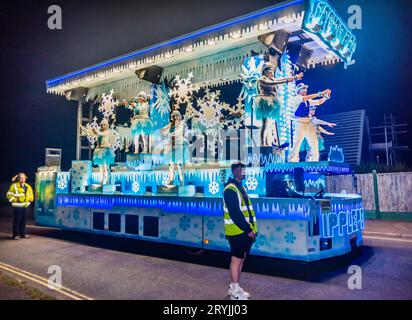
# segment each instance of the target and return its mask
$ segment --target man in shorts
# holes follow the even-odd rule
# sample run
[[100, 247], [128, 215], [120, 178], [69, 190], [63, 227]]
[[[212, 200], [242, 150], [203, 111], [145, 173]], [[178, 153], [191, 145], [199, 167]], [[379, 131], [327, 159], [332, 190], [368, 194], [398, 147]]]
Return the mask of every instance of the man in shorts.
[[251, 201], [242, 183], [245, 178], [245, 165], [241, 163], [235, 163], [231, 166], [233, 178], [229, 179], [225, 186], [224, 193], [224, 213], [225, 235], [229, 242], [231, 250], [231, 260], [230, 269], [231, 283], [229, 287], [228, 294], [232, 300], [245, 300], [250, 298], [250, 294], [242, 289], [239, 284], [240, 275], [242, 270], [244, 260], [249, 253], [252, 246], [256, 238], [257, 232], [257, 227], [255, 215]]

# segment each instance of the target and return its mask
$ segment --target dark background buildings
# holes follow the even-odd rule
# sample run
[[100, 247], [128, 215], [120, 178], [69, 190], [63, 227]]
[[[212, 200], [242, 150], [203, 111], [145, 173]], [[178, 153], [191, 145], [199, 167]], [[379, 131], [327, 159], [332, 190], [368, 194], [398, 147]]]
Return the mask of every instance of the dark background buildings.
[[[63, 169], [67, 169], [75, 155], [76, 117], [76, 104], [62, 97], [46, 94], [45, 85], [46, 80], [114, 57], [156, 43], [280, 2], [265, 0], [193, 0], [175, 1], [171, 0], [135, 1], [15, 1], [2, 4], [0, 11], [0, 76], [1, 154], [0, 180], [5, 181], [18, 171], [26, 171], [32, 178], [36, 168], [44, 164], [44, 151], [46, 147], [63, 148]], [[330, 0], [344, 19], [349, 17], [347, 10], [350, 5], [355, 4], [361, 6], [363, 13], [363, 29], [355, 31], [359, 45], [355, 56], [356, 64], [345, 70], [341, 64], [311, 70], [306, 73], [305, 80], [315, 92], [320, 89], [331, 88], [334, 92], [333, 101], [329, 103], [327, 113], [361, 109], [365, 109], [373, 125], [382, 124], [384, 113], [392, 113], [402, 122], [412, 123], [411, 99], [412, 89], [412, 78], [410, 74], [412, 69], [411, 41], [412, 35], [412, 3], [408, 0]], [[63, 12], [63, 29], [52, 31], [47, 28], [47, 8], [54, 4], [60, 5]], [[412, 132], [401, 141], [407, 144], [412, 137]]]

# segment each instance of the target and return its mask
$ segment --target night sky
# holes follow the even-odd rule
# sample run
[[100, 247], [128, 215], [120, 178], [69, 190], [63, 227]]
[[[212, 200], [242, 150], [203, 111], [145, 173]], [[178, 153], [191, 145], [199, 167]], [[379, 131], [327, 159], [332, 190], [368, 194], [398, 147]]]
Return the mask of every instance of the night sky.
[[[32, 180], [36, 168], [43, 165], [45, 147], [63, 148], [63, 169], [67, 170], [75, 156], [76, 118], [76, 103], [67, 101], [64, 97], [46, 94], [45, 80], [205, 27], [272, 5], [280, 1], [252, 0], [130, 1], [84, 1], [13, 1], [0, 7], [0, 60], [1, 98], [0, 103], [2, 124], [1, 135], [2, 164], [0, 171], [0, 181], [8, 181], [12, 175], [19, 171], [26, 171]], [[363, 29], [355, 31], [358, 38], [358, 50], [355, 56], [356, 64], [345, 70], [342, 64], [320, 68], [307, 72], [305, 79], [313, 91], [328, 88], [334, 89], [333, 102], [329, 103], [327, 113], [361, 109], [366, 109], [372, 125], [380, 125], [383, 121], [383, 114], [392, 112], [399, 122], [412, 124], [412, 78], [410, 74], [412, 69], [411, 41], [412, 37], [412, 2], [408, 0], [330, 0], [345, 20], [349, 17], [346, 9], [353, 4], [360, 5], [363, 11]], [[61, 5], [63, 13], [63, 29], [51, 31], [47, 27], [47, 8], [54, 4]], [[412, 137], [411, 133], [402, 139], [407, 145]]]

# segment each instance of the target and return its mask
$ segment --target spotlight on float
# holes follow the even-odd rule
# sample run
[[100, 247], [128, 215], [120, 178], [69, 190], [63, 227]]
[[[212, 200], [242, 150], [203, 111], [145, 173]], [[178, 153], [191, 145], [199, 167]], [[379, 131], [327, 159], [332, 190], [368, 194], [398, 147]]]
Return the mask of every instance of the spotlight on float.
[[310, 60], [313, 53], [313, 51], [307, 48], [303, 45], [289, 45], [288, 48], [288, 54], [292, 63], [299, 67], [299, 68], [306, 69], [309, 67]]
[[251, 50], [251, 55], [252, 57], [257, 56], [259, 56], [261, 54], [253, 50]]
[[151, 83], [160, 84], [161, 76], [163, 72], [163, 68], [162, 68], [158, 66], [151, 66], [151, 67], [143, 69], [138, 70], [135, 72], [139, 79], [151, 82]]
[[269, 51], [269, 55], [265, 57], [265, 60], [271, 62], [276, 68], [279, 64], [279, 60], [286, 48], [290, 37], [290, 33], [285, 30], [279, 30], [274, 32], [273, 32], [262, 35], [258, 37], [259, 41], [260, 41], [268, 47]]
[[88, 92], [88, 88], [80, 87], [72, 89], [71, 89], [64, 92], [66, 99], [70, 101], [72, 100], [75, 101], [79, 101], [84, 102], [86, 98]]

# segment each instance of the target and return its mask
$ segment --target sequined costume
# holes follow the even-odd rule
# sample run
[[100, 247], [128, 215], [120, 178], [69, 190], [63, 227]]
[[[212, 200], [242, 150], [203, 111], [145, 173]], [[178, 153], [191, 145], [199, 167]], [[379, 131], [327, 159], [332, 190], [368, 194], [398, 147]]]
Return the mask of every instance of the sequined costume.
[[98, 133], [97, 142], [97, 146], [94, 150], [93, 155], [93, 164], [96, 165], [110, 165], [114, 163], [115, 161], [115, 153], [112, 147], [111, 138], [111, 133], [108, 129], [104, 131], [99, 131]]
[[152, 134], [153, 130], [153, 125], [151, 120], [149, 117], [149, 113], [150, 105], [146, 102], [142, 102], [144, 103], [136, 103], [136, 104], [132, 109], [135, 115], [132, 119], [131, 124], [131, 131], [133, 136], [138, 135], [148, 135]]

